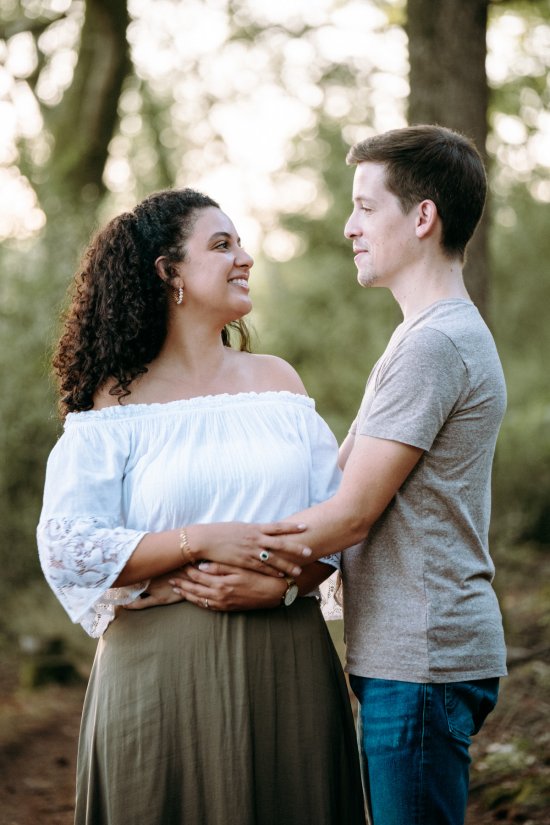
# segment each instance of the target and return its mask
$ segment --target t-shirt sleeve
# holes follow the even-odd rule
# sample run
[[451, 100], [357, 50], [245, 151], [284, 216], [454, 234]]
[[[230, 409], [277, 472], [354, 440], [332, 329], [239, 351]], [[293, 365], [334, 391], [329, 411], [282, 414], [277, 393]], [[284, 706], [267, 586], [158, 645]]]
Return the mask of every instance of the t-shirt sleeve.
[[129, 448], [128, 435], [106, 422], [69, 425], [50, 455], [47, 466], [43, 506], [37, 531], [39, 555], [44, 574], [53, 591], [73, 621], [80, 622], [91, 636], [100, 636], [114, 617], [116, 605], [130, 602], [146, 588], [146, 582], [129, 587], [111, 588], [145, 532], [124, 527], [122, 511], [122, 484]]
[[399, 344], [389, 360], [378, 373], [372, 402], [365, 417], [358, 428], [359, 434], [401, 442], [425, 450], [429, 450], [443, 425], [448, 418], [467, 387], [467, 371], [463, 361], [451, 340], [444, 334], [432, 328], [425, 327], [411, 333]]

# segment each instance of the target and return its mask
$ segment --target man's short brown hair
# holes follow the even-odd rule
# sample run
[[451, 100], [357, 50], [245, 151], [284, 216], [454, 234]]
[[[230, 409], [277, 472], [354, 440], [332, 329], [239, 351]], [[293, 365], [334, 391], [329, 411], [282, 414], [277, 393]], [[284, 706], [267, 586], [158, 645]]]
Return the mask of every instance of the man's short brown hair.
[[487, 179], [483, 162], [473, 142], [463, 135], [447, 128], [435, 125], [419, 125], [389, 131], [366, 139], [357, 143], [349, 150], [346, 160], [349, 165], [356, 165], [363, 162], [379, 163], [385, 165], [385, 185], [399, 200], [404, 213], [423, 200], [428, 199], [435, 203], [442, 223], [442, 246], [449, 255], [463, 258], [466, 246], [473, 234], [482, 214], [487, 192]]

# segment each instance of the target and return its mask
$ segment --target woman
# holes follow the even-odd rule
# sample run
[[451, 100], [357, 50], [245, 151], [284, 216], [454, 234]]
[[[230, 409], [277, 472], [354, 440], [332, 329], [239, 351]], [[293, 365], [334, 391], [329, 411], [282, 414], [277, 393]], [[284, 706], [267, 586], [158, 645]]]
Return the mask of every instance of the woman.
[[[60, 385], [65, 431], [50, 456], [38, 536], [41, 561], [48, 581], [73, 620], [100, 639], [85, 703], [79, 749], [76, 825], [158, 825], [162, 823], [264, 825], [313, 821], [319, 824], [364, 823], [358, 762], [347, 690], [316, 599], [307, 596], [333, 569], [321, 561], [301, 571], [289, 562], [277, 562], [279, 572], [267, 566], [268, 555], [235, 550], [230, 539], [238, 533], [242, 539], [261, 528], [219, 522], [270, 521], [332, 495], [338, 482], [336, 441], [316, 413], [296, 373], [281, 359], [250, 354], [243, 317], [251, 310], [248, 282], [252, 260], [242, 247], [233, 224], [213, 200], [191, 190], [159, 192], [111, 222], [92, 242], [85, 257], [54, 363]], [[148, 582], [201, 559], [258, 568], [253, 587], [257, 611], [219, 612], [184, 601], [151, 610], [121, 610], [147, 592]], [[240, 339], [240, 350], [230, 347], [231, 327]], [[276, 525], [265, 530], [288, 532], [299, 527]]]

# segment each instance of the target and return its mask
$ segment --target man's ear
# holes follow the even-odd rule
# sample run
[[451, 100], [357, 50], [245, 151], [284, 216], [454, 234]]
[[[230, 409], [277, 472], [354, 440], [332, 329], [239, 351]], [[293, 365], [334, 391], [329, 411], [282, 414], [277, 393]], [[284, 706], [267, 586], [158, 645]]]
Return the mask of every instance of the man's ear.
[[419, 203], [417, 207], [415, 228], [417, 238], [423, 238], [431, 235], [439, 224], [440, 220], [436, 205], [432, 200], [426, 199]]

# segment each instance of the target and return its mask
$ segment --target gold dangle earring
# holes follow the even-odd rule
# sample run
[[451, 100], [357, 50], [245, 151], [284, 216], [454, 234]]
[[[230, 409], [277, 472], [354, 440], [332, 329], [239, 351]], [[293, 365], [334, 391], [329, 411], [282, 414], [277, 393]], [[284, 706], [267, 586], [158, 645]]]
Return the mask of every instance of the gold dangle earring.
[[173, 291], [174, 293], [174, 297], [175, 303], [180, 306], [183, 302], [183, 296], [184, 290], [182, 286], [180, 286], [176, 291], [175, 287]]

